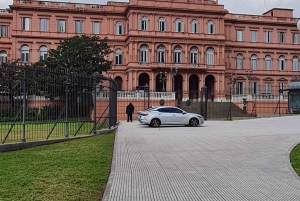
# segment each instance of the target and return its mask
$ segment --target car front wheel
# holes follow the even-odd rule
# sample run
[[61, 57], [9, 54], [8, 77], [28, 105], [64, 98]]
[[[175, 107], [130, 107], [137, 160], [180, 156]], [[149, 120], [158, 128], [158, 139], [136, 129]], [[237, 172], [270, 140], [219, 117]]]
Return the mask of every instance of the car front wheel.
[[156, 118], [151, 120], [151, 124], [149, 124], [153, 127], [159, 127], [160, 125], [160, 120]]
[[190, 126], [195, 127], [199, 125], [199, 123], [198, 119], [194, 118], [192, 118], [191, 120], [190, 118], [189, 124]]

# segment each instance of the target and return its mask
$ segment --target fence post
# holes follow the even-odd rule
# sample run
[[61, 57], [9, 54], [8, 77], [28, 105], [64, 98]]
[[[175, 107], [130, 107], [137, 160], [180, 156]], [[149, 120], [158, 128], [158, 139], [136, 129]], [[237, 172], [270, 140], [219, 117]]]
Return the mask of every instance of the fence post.
[[24, 65], [23, 68], [23, 96], [22, 111], [23, 109], [22, 114], [23, 112], [22, 117], [22, 142], [26, 142], [26, 135], [25, 137], [26, 129], [26, 118], [25, 120], [26, 116], [26, 65]]
[[69, 82], [69, 71], [67, 68], [66, 73], [66, 79], [64, 85], [65, 83], [65, 102], [66, 106], [64, 107], [66, 107], [65, 116], [65, 138], [68, 138], [68, 133], [69, 135], [68, 129], [69, 131], [68, 126], [68, 92], [69, 88], [68, 90]]
[[97, 124], [96, 115], [96, 103], [97, 99], [96, 94], [97, 96], [96, 89], [96, 75], [94, 72], [93, 77], [93, 82], [94, 92], [93, 90], [94, 94], [94, 122], [93, 133], [96, 134], [96, 128]]

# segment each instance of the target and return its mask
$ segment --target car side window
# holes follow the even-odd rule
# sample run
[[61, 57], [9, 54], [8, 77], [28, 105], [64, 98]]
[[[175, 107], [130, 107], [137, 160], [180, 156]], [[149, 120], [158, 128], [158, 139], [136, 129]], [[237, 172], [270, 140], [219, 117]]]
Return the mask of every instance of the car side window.
[[169, 108], [161, 108], [157, 110], [158, 112], [165, 113], [169, 113], [169, 111], [170, 113]]
[[181, 113], [183, 112], [179, 109], [175, 108], [170, 108], [170, 112], [173, 113]]

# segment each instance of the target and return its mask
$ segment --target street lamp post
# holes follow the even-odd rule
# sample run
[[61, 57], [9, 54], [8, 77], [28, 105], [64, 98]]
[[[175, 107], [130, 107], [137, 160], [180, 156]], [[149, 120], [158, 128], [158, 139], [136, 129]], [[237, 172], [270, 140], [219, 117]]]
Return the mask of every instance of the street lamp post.
[[175, 80], [175, 76], [177, 75], [178, 69], [177, 67], [173, 68], [172, 66], [170, 69], [170, 71], [172, 78], [172, 92], [176, 91], [175, 90], [174, 88], [175, 86], [175, 82], [174, 84]]
[[159, 78], [160, 82], [162, 82], [162, 91], [165, 92], [166, 90], [165, 89], [165, 85], [167, 78], [166, 74], [167, 76], [167, 72], [164, 72], [164, 75], [161, 71], [160, 73], [160, 77]]
[[230, 102], [229, 109], [227, 117], [227, 120], [229, 115], [231, 121], [232, 119], [231, 111], [232, 99], [232, 89], [231, 85], [232, 85], [234, 89], [236, 81], [237, 78], [237, 75], [236, 74], [232, 75], [234, 74], [230, 74], [230, 83], [229, 81], [230, 87]]
[[251, 94], [251, 85], [250, 81], [252, 77], [253, 70], [252, 69], [250, 70], [246, 70], [245, 72], [247, 73], [246, 77], [248, 78], [249, 86], [248, 85], [249, 89], [249, 94]]

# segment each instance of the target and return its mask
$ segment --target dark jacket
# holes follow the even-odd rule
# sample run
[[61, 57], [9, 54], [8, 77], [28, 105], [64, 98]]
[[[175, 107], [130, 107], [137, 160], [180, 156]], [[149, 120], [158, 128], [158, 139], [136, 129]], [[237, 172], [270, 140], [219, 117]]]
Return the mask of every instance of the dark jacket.
[[134, 107], [131, 102], [126, 108], [126, 114], [132, 114], [134, 111]]

